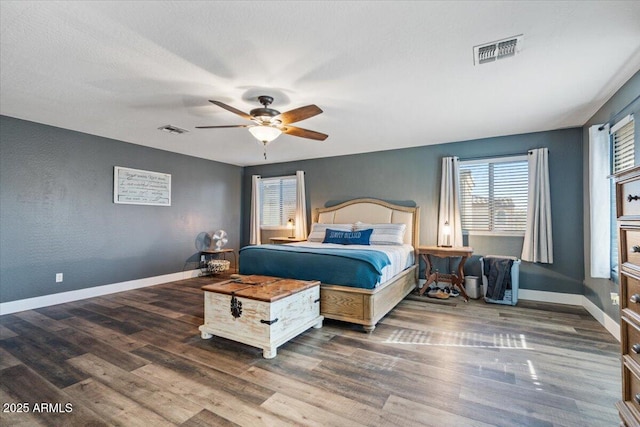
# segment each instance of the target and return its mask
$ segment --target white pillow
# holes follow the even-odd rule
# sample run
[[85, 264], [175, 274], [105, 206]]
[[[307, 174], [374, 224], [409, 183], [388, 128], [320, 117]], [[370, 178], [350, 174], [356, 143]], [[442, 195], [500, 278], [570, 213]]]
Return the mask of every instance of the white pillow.
[[309, 234], [307, 240], [311, 242], [318, 242], [322, 243], [324, 240], [327, 228], [340, 231], [353, 231], [353, 224], [333, 224], [317, 223], [313, 223]]
[[358, 231], [368, 229], [373, 229], [373, 232], [370, 238], [370, 245], [402, 245], [404, 242], [404, 235], [406, 231], [406, 224], [395, 224], [391, 223], [369, 224], [356, 222], [354, 225], [354, 231]]

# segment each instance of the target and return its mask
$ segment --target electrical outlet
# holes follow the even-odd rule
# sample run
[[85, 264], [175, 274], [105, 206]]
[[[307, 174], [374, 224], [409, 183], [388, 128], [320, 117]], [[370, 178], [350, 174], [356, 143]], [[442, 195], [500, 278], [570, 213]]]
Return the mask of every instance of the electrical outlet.
[[56, 273], [55, 279], [56, 283], [64, 282], [63, 281], [63, 273]]
[[613, 291], [610, 295], [612, 303], [612, 305], [619, 305], [619, 297], [618, 293], [613, 293]]

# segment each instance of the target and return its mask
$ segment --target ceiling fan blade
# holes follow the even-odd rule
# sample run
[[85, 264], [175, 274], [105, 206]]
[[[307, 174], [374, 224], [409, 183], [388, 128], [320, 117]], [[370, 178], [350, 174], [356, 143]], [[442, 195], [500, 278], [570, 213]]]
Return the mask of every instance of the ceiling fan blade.
[[286, 126], [281, 128], [282, 132], [289, 135], [311, 139], [323, 141], [329, 136], [322, 133], [301, 128], [292, 126]]
[[281, 120], [282, 124], [286, 124], [293, 123], [304, 120], [319, 114], [323, 112], [320, 108], [315, 105], [309, 105], [302, 107], [298, 108], [282, 113], [274, 118], [280, 120]]
[[201, 129], [218, 128], [245, 128], [250, 126], [252, 125], [222, 125], [218, 126], [196, 126], [197, 129]]
[[239, 110], [233, 107], [223, 103], [219, 101], [211, 100], [208, 101], [216, 105], [242, 117], [248, 120], [252, 120], [253, 119], [250, 115]]

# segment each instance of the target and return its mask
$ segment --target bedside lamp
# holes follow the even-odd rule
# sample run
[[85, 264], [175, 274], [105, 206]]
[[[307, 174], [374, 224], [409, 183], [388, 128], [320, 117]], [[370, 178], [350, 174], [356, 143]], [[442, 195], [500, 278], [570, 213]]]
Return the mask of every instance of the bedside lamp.
[[295, 223], [293, 219], [291, 218], [289, 218], [287, 222], [287, 226], [290, 230], [291, 228], [291, 233], [290, 237], [292, 240], [295, 236], [294, 235]]
[[451, 247], [450, 240], [451, 232], [451, 228], [448, 222], [449, 221], [445, 221], [442, 231], [444, 236], [445, 236], [445, 244], [441, 245], [444, 247]]

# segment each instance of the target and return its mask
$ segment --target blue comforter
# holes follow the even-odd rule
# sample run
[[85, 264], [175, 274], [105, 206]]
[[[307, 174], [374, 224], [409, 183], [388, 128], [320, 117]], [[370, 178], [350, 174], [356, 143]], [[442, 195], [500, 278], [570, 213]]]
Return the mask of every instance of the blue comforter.
[[318, 280], [324, 283], [349, 286], [368, 289], [373, 289], [380, 281], [383, 268], [390, 264], [390, 259], [384, 252], [364, 249], [314, 248], [286, 245], [260, 245], [243, 247], [240, 251], [239, 270], [241, 274], [256, 274], [305, 280]]

